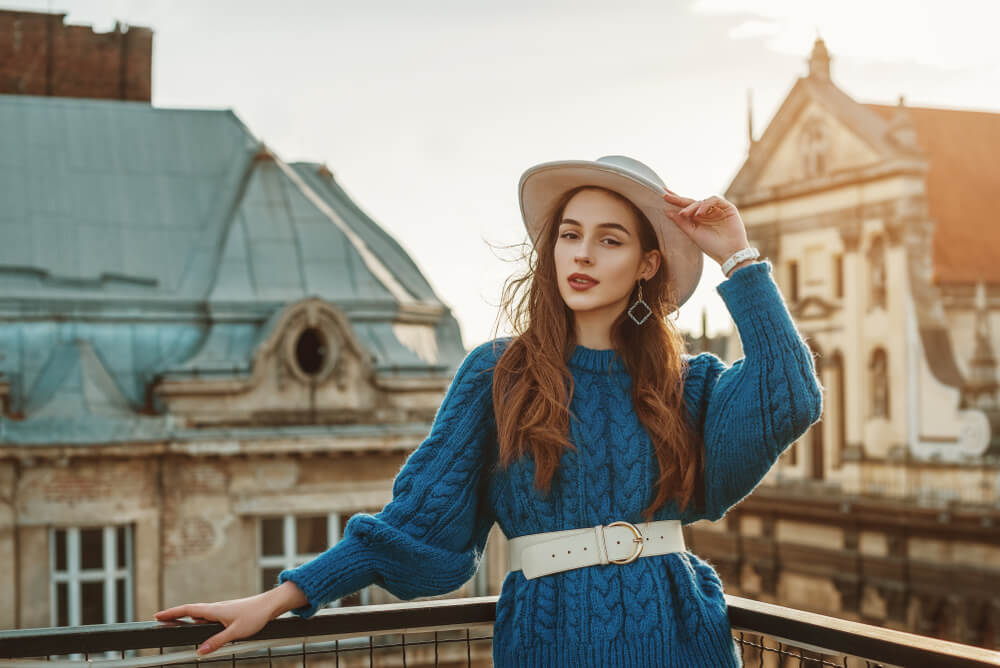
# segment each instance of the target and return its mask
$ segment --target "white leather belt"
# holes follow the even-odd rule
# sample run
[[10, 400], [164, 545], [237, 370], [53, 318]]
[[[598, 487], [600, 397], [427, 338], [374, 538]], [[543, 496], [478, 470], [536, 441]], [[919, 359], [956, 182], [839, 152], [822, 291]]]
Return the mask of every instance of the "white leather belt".
[[622, 521], [591, 527], [524, 535], [508, 540], [510, 570], [522, 570], [525, 578], [530, 579], [543, 575], [598, 564], [627, 564], [640, 557], [651, 556], [684, 551], [685, 545], [680, 520], [660, 520], [636, 525]]

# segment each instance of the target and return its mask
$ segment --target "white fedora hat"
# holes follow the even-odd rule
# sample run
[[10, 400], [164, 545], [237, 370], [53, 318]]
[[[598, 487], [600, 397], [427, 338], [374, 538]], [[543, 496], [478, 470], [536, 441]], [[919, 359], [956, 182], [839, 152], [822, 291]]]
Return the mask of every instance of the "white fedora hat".
[[635, 159], [619, 155], [610, 155], [599, 158], [595, 161], [571, 160], [545, 162], [529, 168], [522, 174], [519, 184], [519, 199], [522, 216], [532, 242], [536, 243], [546, 215], [550, 214], [557, 201], [565, 192], [578, 186], [589, 185], [599, 186], [618, 193], [633, 202], [648, 218], [657, 234], [663, 259], [669, 278], [675, 289], [679, 307], [689, 299], [699, 282], [703, 266], [703, 252], [664, 212], [670, 205], [663, 198], [666, 191], [663, 181], [652, 169]]

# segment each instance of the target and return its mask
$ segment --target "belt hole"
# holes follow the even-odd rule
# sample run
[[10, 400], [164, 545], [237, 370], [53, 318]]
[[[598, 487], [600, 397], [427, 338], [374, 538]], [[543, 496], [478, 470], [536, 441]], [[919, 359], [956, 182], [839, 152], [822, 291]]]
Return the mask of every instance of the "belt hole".
[[582, 548], [586, 551], [587, 549], [587, 547]]
[[620, 541], [616, 541], [617, 544], [620, 544]]
[[567, 550], [567, 553], [570, 554], [571, 554], [571, 550]]
[[555, 554], [552, 554], [552, 557], [555, 558]]
[[660, 538], [663, 539], [664, 537], [663, 538], [662, 534]]

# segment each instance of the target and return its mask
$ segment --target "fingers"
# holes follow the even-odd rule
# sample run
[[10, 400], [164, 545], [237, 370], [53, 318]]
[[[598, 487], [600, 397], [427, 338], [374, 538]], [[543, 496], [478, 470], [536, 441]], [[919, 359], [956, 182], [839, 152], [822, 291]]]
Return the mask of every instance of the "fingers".
[[681, 216], [679, 212], [668, 211], [665, 213], [672, 221], [686, 233], [692, 231], [698, 227], [699, 223], [686, 216]]
[[695, 217], [697, 208], [700, 204], [700, 201], [696, 201], [684, 207], [678, 212], [679, 215], [691, 218]]
[[223, 631], [209, 638], [197, 649], [197, 654], [202, 655], [215, 651], [228, 642], [239, 638], [235, 625], [231, 625]]
[[712, 196], [702, 200], [692, 201], [677, 212], [679, 214], [693, 220], [693, 219], [707, 216], [710, 220], [722, 217], [724, 213], [722, 204], [724, 200], [717, 196]]
[[164, 621], [176, 619], [180, 617], [189, 616], [196, 620], [212, 619], [205, 616], [207, 607], [205, 604], [185, 604], [178, 606], [172, 607], [155, 613], [155, 618], [159, 621]]
[[156, 612], [154, 616], [157, 620], [162, 621], [171, 620], [188, 615], [189, 604], [176, 606]]
[[685, 197], [680, 196], [664, 186], [666, 193], [663, 198], [670, 203], [683, 207], [693, 203], [695, 200]]

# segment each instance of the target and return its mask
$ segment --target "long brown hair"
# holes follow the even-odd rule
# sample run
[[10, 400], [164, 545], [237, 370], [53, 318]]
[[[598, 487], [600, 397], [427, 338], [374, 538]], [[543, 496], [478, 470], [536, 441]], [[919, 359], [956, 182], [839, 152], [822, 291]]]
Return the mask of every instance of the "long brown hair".
[[[553, 249], [564, 208], [577, 192], [589, 188], [602, 190], [628, 203], [638, 222], [642, 252], [659, 248], [658, 239], [646, 215], [628, 199], [615, 192], [592, 186], [580, 186], [565, 193], [554, 205], [526, 258], [529, 267], [523, 274], [506, 279], [500, 306], [506, 315], [514, 335], [495, 367], [492, 396], [497, 428], [500, 468], [504, 468], [529, 451], [535, 460], [535, 488], [548, 492], [563, 449], [576, 447], [567, 438], [570, 418], [569, 405], [575, 383], [566, 364], [576, 345], [573, 313], [559, 294]], [[703, 475], [700, 439], [689, 421], [683, 398], [684, 339], [667, 315], [675, 311], [676, 298], [665, 263], [661, 262], [659, 271], [643, 285], [643, 298], [653, 313], [640, 327], [623, 311], [611, 326], [611, 343], [632, 379], [632, 403], [639, 419], [649, 434], [660, 468], [655, 499], [643, 512], [646, 521], [672, 497], [683, 511], [699, 489]], [[633, 288], [629, 304], [635, 302], [637, 289]]]

